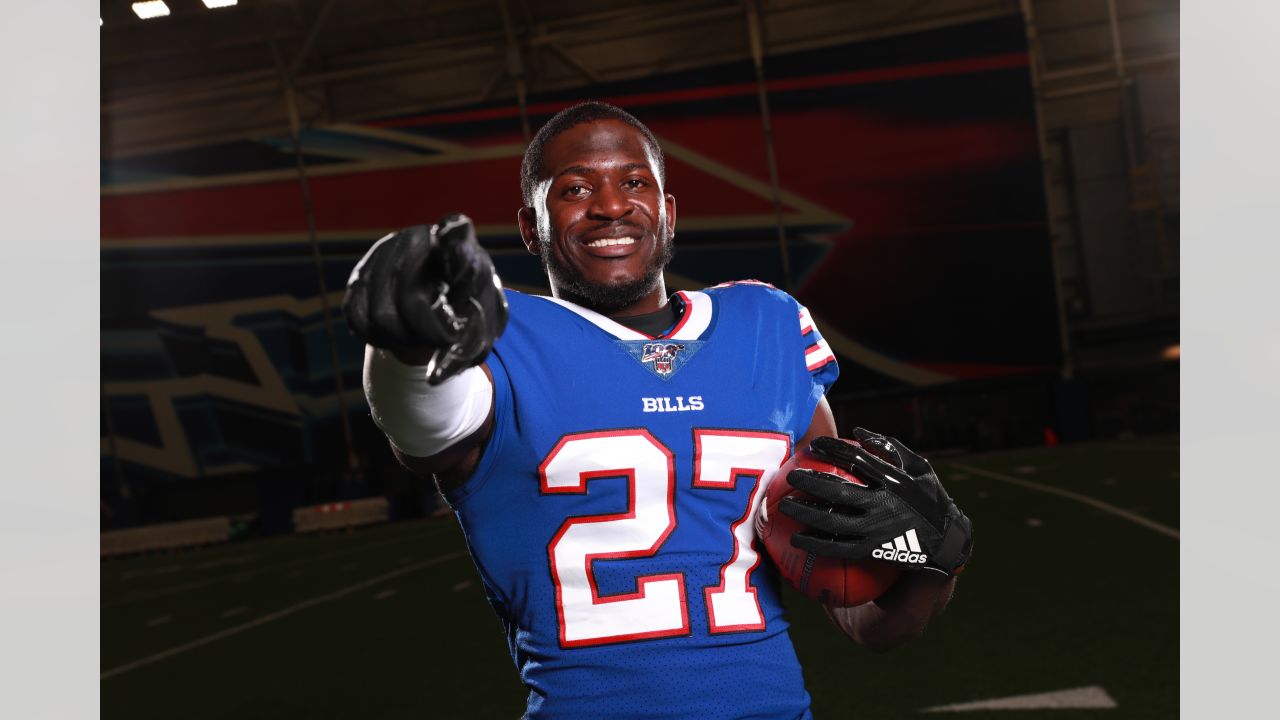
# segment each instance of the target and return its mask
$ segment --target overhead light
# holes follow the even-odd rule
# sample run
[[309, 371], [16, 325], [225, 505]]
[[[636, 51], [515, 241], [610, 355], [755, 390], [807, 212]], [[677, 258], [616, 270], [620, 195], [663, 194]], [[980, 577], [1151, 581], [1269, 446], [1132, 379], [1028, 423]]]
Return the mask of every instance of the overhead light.
[[1161, 353], [1162, 358], [1168, 360], [1180, 360], [1180, 344], [1175, 344], [1167, 347]]
[[100, 27], [104, 26], [103, 25], [103, 21], [101, 17], [100, 19]]
[[203, 0], [204, 5], [209, 9], [213, 9], [233, 6], [237, 5], [237, 0]]
[[143, 20], [166, 16], [170, 15], [170, 10], [166, 3], [162, 0], [148, 0], [144, 2], [136, 2], [132, 4], [132, 8], [135, 14]]

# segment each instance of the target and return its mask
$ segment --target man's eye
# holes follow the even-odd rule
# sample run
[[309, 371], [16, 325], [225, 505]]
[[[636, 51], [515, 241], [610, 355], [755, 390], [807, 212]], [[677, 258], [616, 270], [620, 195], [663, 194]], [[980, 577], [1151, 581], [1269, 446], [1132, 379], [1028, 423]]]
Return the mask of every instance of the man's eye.
[[644, 180], [637, 178], [632, 178], [625, 181], [624, 186], [630, 189], [638, 189], [647, 186], [647, 184]]
[[576, 185], [566, 188], [565, 193], [566, 195], [576, 197], [581, 195], [586, 192], [585, 186]]

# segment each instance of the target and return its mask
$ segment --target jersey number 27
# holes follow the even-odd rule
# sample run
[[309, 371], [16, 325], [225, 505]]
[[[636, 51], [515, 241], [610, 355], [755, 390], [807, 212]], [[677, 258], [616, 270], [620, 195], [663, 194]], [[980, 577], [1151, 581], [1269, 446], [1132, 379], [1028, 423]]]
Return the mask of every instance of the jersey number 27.
[[[538, 468], [542, 494], [584, 494], [591, 479], [625, 477], [629, 496], [626, 512], [570, 518], [563, 523], [548, 547], [562, 647], [578, 647], [690, 634], [684, 574], [677, 572], [637, 576], [635, 593], [600, 596], [592, 568], [593, 560], [652, 557], [676, 528], [675, 505], [676, 468], [673, 452], [643, 428], [569, 434], [561, 439]], [[720, 568], [720, 584], [704, 588], [710, 633], [763, 630], [765, 621], [750, 578], [760, 559], [752, 544], [752, 517], [764, 493], [763, 479], [778, 469], [790, 455], [790, 437], [781, 433], [715, 429], [694, 429], [695, 456], [693, 486], [696, 491], [733, 491], [740, 480], [754, 483], [742, 515], [730, 527], [732, 554]]]

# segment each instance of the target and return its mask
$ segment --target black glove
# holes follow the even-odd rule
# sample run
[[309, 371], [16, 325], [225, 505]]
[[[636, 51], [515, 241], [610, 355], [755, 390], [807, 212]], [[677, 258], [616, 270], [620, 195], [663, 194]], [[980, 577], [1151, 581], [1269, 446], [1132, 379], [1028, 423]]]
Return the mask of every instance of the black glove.
[[391, 351], [401, 358], [418, 358], [427, 365], [427, 380], [434, 386], [464, 369], [482, 363], [507, 323], [507, 303], [490, 257], [477, 242], [469, 217], [452, 213], [430, 227], [418, 224], [381, 238], [356, 265], [348, 281], [343, 307], [350, 330], [367, 344]]
[[903, 569], [926, 569], [949, 576], [961, 569], [971, 555], [973, 539], [972, 524], [947, 494], [928, 462], [895, 440], [857, 427], [852, 433], [859, 446], [829, 436], [814, 439], [809, 448], [815, 456], [842, 469], [868, 485], [862, 487], [829, 473], [801, 468], [789, 472], [787, 482], [815, 499], [788, 496], [779, 505], [780, 511], [811, 528], [792, 536], [791, 545], [817, 555], [856, 560], [871, 558], [888, 561]]

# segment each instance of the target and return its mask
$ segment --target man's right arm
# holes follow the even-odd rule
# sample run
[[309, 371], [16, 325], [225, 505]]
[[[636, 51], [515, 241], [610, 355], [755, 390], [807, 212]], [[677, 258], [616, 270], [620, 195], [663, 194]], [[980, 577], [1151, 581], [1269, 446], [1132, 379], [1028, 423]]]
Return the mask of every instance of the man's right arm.
[[443, 489], [456, 486], [473, 472], [494, 425], [493, 377], [483, 363], [506, 324], [508, 305], [488, 254], [477, 243], [471, 221], [463, 215], [450, 215], [431, 227], [415, 226], [384, 237], [376, 243], [352, 270], [343, 307], [350, 330], [365, 343], [364, 387], [374, 421], [387, 436], [398, 459], [413, 472], [436, 475]]
[[433, 476], [441, 492], [447, 492], [462, 485], [474, 472], [478, 464], [492, 427], [491, 423], [478, 431], [475, 435], [436, 455], [428, 458], [410, 456], [392, 446], [393, 453], [402, 464], [411, 471], [424, 476]]
[[[471, 388], [479, 403], [448, 402], [446, 398], [418, 397], [403, 388], [377, 387], [380, 375], [371, 371], [380, 359], [371, 345], [366, 351], [365, 390], [375, 420], [394, 414], [399, 417], [401, 426], [393, 430], [377, 422], [387, 436], [393, 453], [403, 466], [420, 475], [434, 476], [441, 490], [446, 491], [458, 486], [473, 474], [493, 429], [495, 406], [492, 397], [492, 375], [487, 365], [478, 366], [484, 377], [454, 378], [447, 382], [484, 382], [488, 388]], [[461, 432], [455, 431], [456, 438], [442, 438], [433, 444], [442, 448], [432, 453], [433, 446], [424, 447], [406, 442], [400, 444], [413, 447], [419, 455], [397, 447], [395, 437], [410, 434], [421, 438], [437, 432], [442, 424], [462, 427]], [[425, 421], [415, 422], [416, 412], [406, 412], [406, 408], [384, 412], [388, 408], [377, 408], [375, 398], [385, 398], [382, 402], [420, 406], [416, 409], [427, 417]], [[482, 415], [478, 426], [471, 428], [473, 424], [455, 416], [466, 411]], [[425, 362], [414, 366], [425, 375]]]

